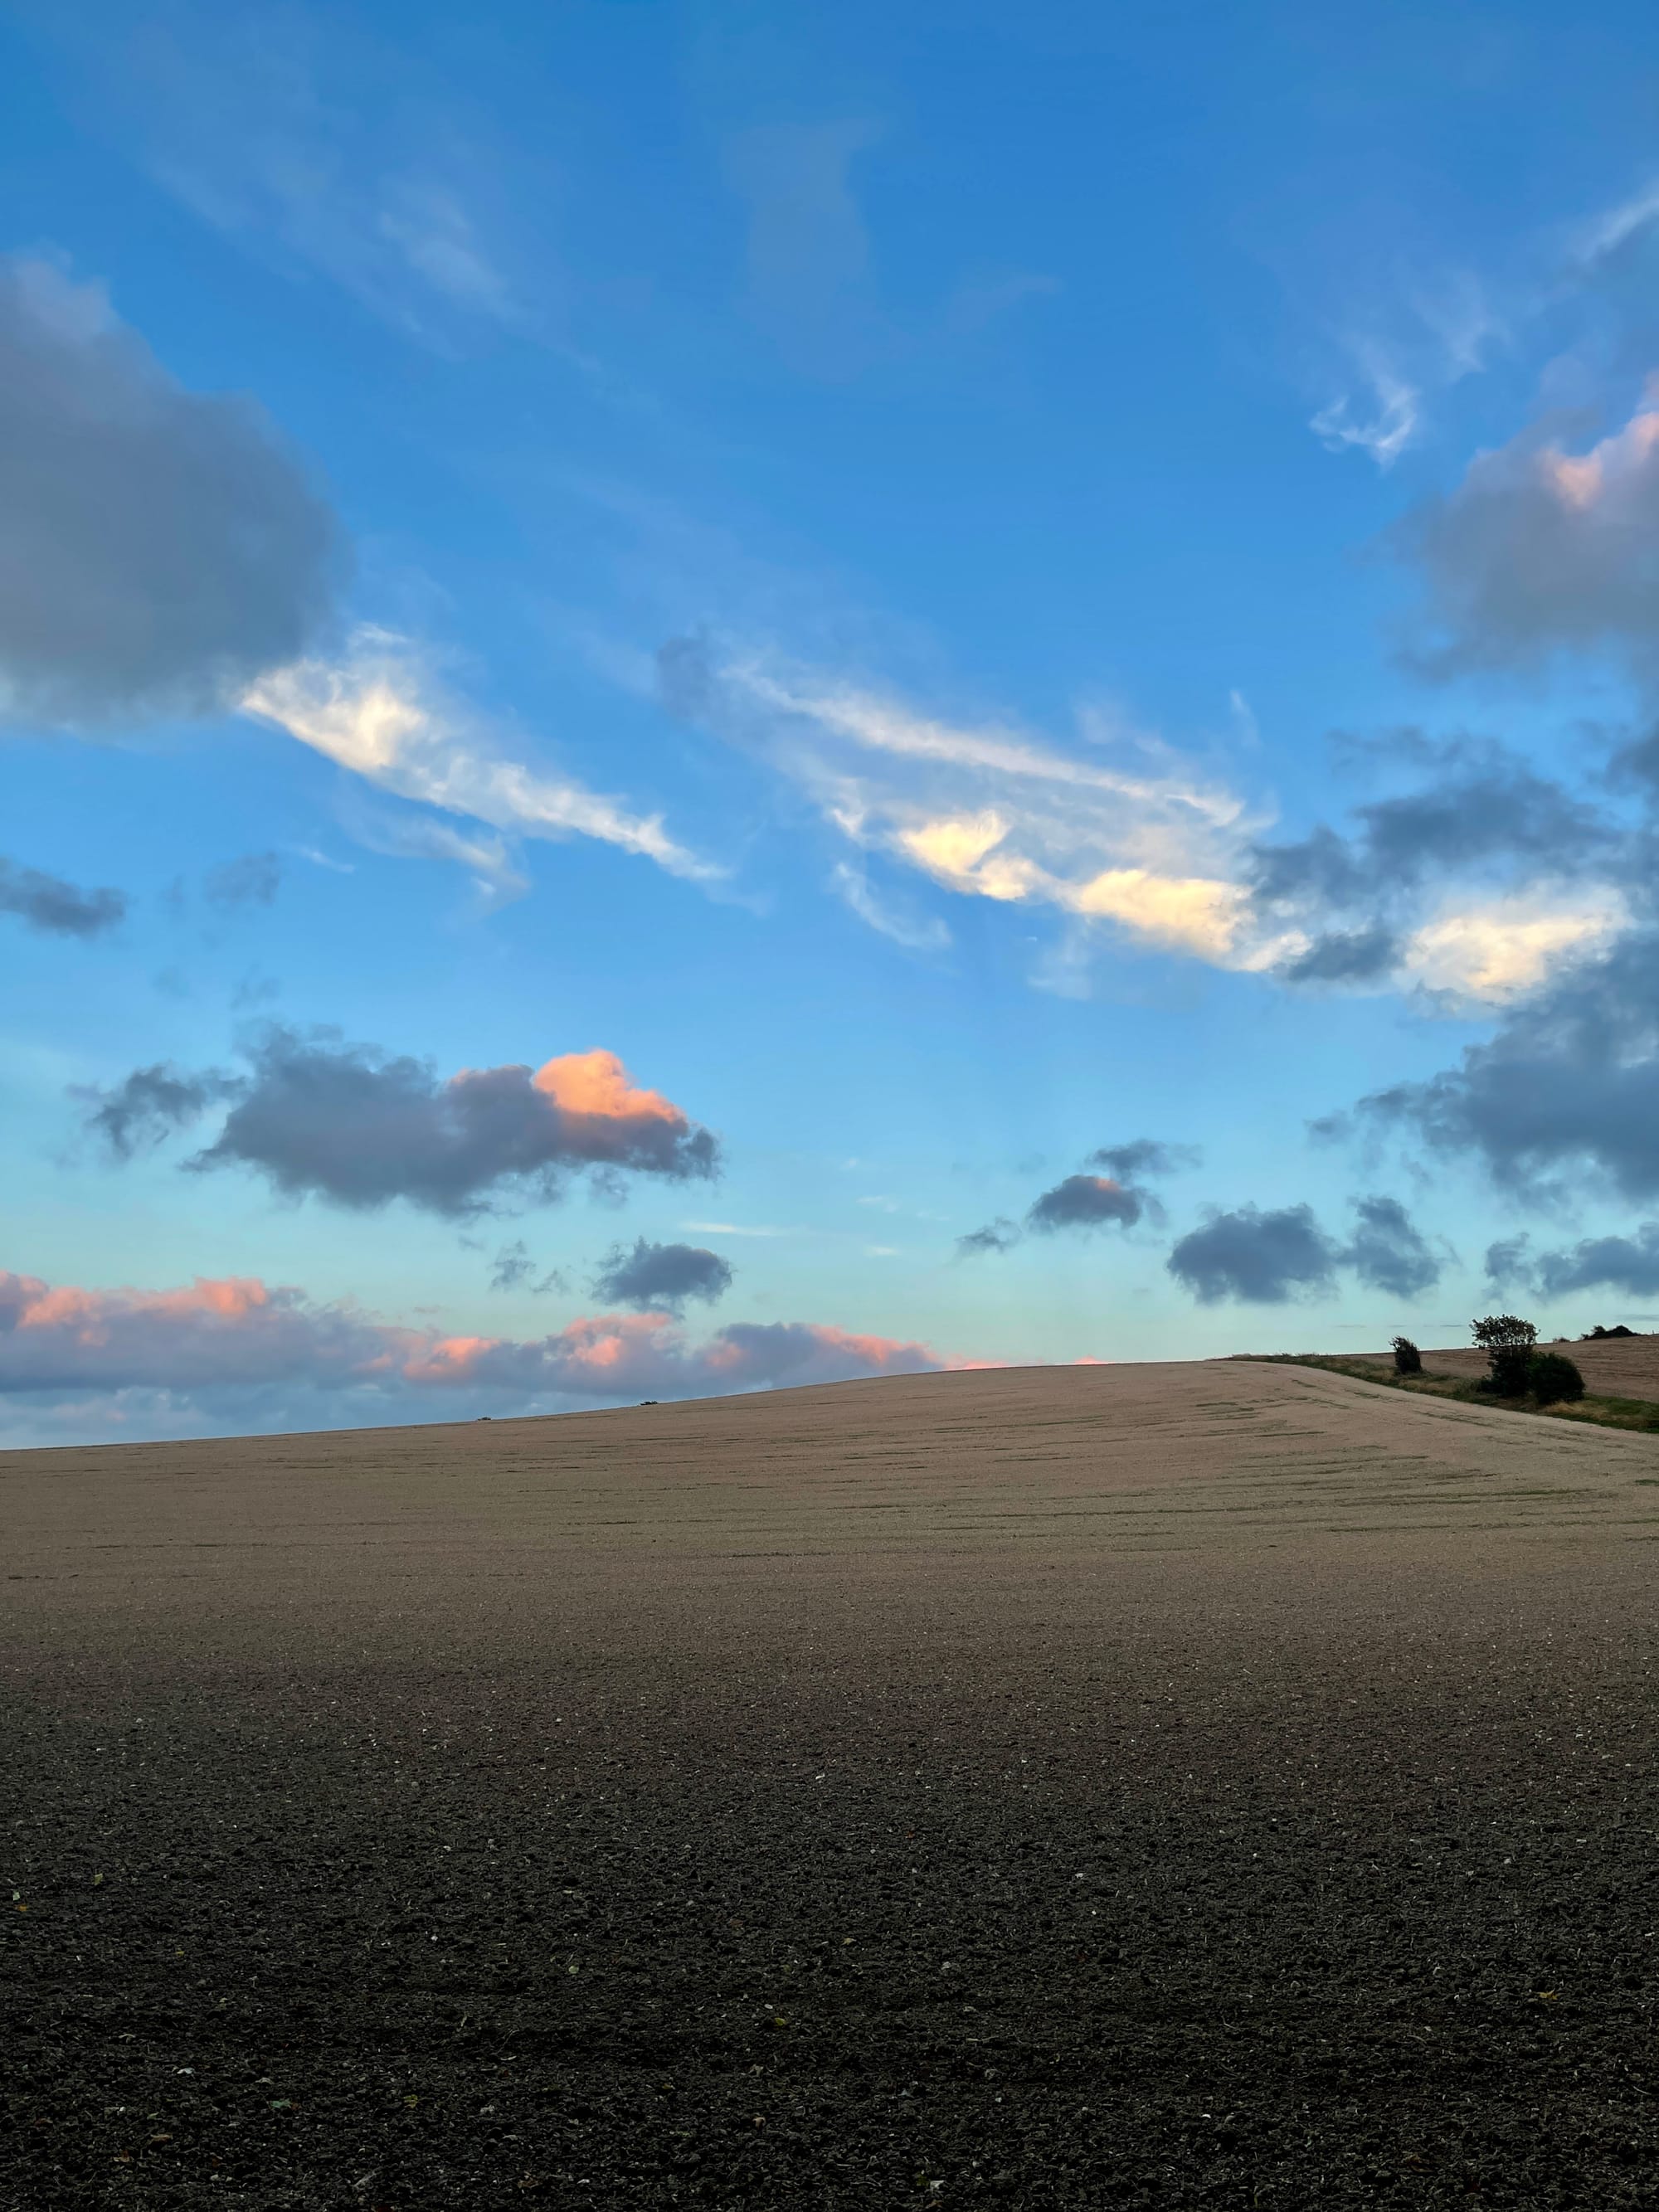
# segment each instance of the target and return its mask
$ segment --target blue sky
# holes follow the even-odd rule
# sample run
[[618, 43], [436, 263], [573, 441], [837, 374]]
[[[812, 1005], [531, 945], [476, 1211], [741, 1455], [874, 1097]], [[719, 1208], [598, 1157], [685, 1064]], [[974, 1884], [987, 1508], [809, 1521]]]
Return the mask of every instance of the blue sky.
[[1553, 1332], [1659, 1313], [1659, 988], [1651, 896], [1659, 547], [1659, 35], [1647, 10], [1057, 7], [777, 9], [617, 3], [562, 8], [10, 8], [0, 40], [0, 921], [6, 1249], [0, 1306], [0, 1433], [21, 1442], [460, 1416], [980, 1360], [1165, 1358], [1463, 1335], [1470, 1313], [1517, 1303]]

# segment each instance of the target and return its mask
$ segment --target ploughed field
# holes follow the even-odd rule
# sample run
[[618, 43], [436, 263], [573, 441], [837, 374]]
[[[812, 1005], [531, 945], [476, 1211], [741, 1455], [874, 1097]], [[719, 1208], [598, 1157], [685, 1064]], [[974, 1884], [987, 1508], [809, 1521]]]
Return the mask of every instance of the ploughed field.
[[3, 1455], [6, 1851], [0, 2206], [311, 2208], [1060, 2206], [1649, 2205], [1659, 2178], [1652, 2032], [1659, 1921], [1652, 1666], [1659, 1439], [1372, 1389], [1316, 1369], [1217, 1363], [925, 1376], [538, 1421]]

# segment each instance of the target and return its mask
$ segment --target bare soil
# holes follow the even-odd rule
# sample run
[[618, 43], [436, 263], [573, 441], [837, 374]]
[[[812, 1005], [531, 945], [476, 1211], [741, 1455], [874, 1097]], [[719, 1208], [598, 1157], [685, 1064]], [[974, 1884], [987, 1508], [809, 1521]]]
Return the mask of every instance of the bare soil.
[[1218, 1364], [936, 1376], [543, 1421], [0, 1456], [8, 1543], [1, 1650], [6, 1813], [0, 2208], [296, 2208], [1095, 2206], [1650, 2206], [1659, 2175], [1652, 2044], [1659, 1898], [1652, 1668], [1659, 1440], [1376, 1391], [1315, 1370]]

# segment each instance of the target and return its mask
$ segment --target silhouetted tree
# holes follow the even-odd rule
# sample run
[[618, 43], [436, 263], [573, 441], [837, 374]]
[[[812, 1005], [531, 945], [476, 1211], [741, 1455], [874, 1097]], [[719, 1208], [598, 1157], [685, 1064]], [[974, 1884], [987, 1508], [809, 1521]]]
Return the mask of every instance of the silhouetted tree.
[[1422, 1360], [1419, 1348], [1412, 1340], [1402, 1335], [1397, 1335], [1391, 1340], [1396, 1373], [1401, 1375], [1422, 1373]]
[[1472, 1322], [1472, 1331], [1475, 1343], [1488, 1351], [1489, 1368], [1481, 1387], [1504, 1397], [1524, 1395], [1531, 1385], [1529, 1373], [1537, 1339], [1536, 1326], [1517, 1316], [1492, 1314]]

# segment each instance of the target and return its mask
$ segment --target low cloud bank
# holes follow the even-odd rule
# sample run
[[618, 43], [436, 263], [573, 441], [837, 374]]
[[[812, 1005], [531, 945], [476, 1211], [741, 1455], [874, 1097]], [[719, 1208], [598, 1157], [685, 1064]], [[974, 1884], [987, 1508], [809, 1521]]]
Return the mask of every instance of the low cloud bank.
[[811, 1322], [736, 1323], [696, 1343], [664, 1312], [587, 1316], [537, 1340], [452, 1334], [384, 1322], [348, 1303], [329, 1304], [251, 1278], [204, 1279], [172, 1290], [81, 1289], [0, 1271], [0, 1417], [12, 1442], [286, 1429], [562, 1411], [647, 1397], [700, 1397], [788, 1385], [937, 1370], [957, 1364], [924, 1346]]

